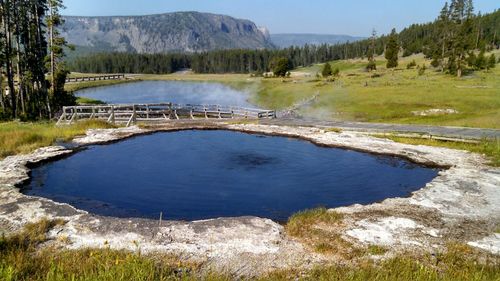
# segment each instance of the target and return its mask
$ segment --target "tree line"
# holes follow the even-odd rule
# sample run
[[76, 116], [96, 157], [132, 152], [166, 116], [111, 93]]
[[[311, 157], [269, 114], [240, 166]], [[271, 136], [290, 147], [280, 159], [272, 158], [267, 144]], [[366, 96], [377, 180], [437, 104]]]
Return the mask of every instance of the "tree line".
[[[377, 36], [375, 30], [370, 38], [364, 40], [334, 45], [310, 45], [271, 50], [224, 50], [190, 54], [145, 54], [123, 53], [101, 53], [77, 58], [70, 61], [64, 61], [65, 50], [71, 48], [59, 34], [58, 28], [63, 22], [59, 13], [63, 5], [62, 0], [0, 0], [0, 118], [24, 118], [29, 119], [50, 118], [63, 105], [69, 105], [75, 102], [74, 96], [63, 89], [68, 70], [74, 71], [98, 73], [141, 73], [168, 74], [184, 68], [191, 68], [198, 73], [263, 73], [273, 70], [279, 75], [287, 75], [289, 69], [336, 60], [358, 58], [368, 58], [367, 70], [376, 69], [375, 57], [384, 54], [387, 60], [387, 67], [397, 67], [400, 52], [404, 56], [421, 53], [432, 60], [432, 65], [444, 72], [460, 76], [466, 71], [494, 67], [496, 60], [493, 56], [485, 57], [485, 52], [500, 47], [500, 10], [484, 15], [475, 13], [472, 0], [454, 0], [444, 6], [438, 18], [432, 23], [412, 25], [398, 33], [394, 30], [388, 35]], [[325, 74], [330, 74], [333, 70], [326, 70]]]
[[20, 118], [29, 119], [50, 118], [61, 105], [73, 102], [72, 96], [64, 91], [64, 84], [67, 72], [62, 61], [66, 42], [59, 34], [57, 29], [62, 22], [59, 12], [63, 6], [61, 0], [0, 0], [0, 94], [0, 119]]
[[461, 75], [468, 63], [473, 50], [490, 50], [500, 47], [500, 39], [497, 33], [500, 29], [500, 10], [484, 15], [473, 13], [472, 0], [453, 0], [450, 5], [446, 4], [439, 18], [432, 23], [422, 24], [414, 24], [398, 33], [394, 30], [388, 35], [377, 36], [375, 30], [370, 38], [359, 41], [334, 45], [307, 45], [303, 47], [292, 47], [276, 50], [222, 50], [190, 54], [159, 54], [151, 55], [128, 53], [102, 53], [76, 58], [69, 63], [70, 69], [74, 71], [106, 73], [118, 72], [168, 74], [183, 68], [190, 68], [197, 73], [261, 73], [272, 71], [272, 62], [280, 58], [287, 58], [290, 68], [337, 60], [360, 58], [367, 58], [370, 62], [367, 68], [371, 70], [376, 68], [374, 58], [385, 53], [388, 62], [388, 67], [396, 67], [398, 54], [402, 51], [403, 57], [422, 52], [427, 57], [433, 59], [433, 64], [441, 67], [443, 71], [447, 71], [453, 74]]

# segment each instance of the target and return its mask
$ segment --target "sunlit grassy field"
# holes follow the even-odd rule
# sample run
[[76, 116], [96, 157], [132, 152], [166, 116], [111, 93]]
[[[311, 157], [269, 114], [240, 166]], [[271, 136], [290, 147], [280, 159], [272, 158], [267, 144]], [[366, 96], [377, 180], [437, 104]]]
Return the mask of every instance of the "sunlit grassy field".
[[[429, 67], [429, 62], [421, 56], [414, 56], [400, 60], [400, 67], [395, 70], [387, 70], [382, 59], [380, 57], [377, 71], [369, 73], [364, 70], [365, 61], [356, 60], [332, 62], [332, 67], [341, 69], [341, 73], [335, 82], [314, 81], [312, 78], [294, 79], [296, 82], [286, 83], [279, 81], [262, 81], [263, 86], [257, 95], [256, 101], [263, 106], [280, 107], [289, 105], [307, 96], [319, 94], [318, 100], [313, 107], [304, 110], [304, 114], [324, 118], [371, 122], [382, 122], [493, 128], [500, 128], [500, 67], [487, 71], [477, 71], [460, 79], [437, 71]], [[459, 112], [455, 114], [428, 116], [416, 116], [413, 111], [422, 111], [430, 109], [452, 109]], [[406, 65], [414, 59], [420, 67], [425, 64], [428, 69], [420, 76], [418, 68], [406, 69]], [[311, 73], [313, 77], [322, 68], [321, 64], [311, 67], [298, 69], [297, 71]]]
[[32, 123], [8, 122], [0, 123], [0, 159], [12, 155], [29, 153], [38, 148], [52, 145], [58, 140], [68, 141], [79, 135], [84, 135], [87, 130], [93, 128], [110, 128], [113, 126], [103, 121], [91, 120], [93, 121], [81, 121], [69, 126], [56, 127], [53, 122], [40, 122]]

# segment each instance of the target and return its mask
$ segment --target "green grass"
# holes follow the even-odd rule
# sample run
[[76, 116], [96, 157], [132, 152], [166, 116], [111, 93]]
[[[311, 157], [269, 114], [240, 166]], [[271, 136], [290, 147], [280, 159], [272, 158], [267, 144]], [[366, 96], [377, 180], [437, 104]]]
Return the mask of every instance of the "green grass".
[[381, 255], [385, 254], [388, 250], [388, 249], [382, 246], [376, 245], [372, 245], [368, 246], [367, 252], [372, 255]]
[[84, 89], [97, 87], [106, 86], [116, 85], [120, 84], [136, 82], [141, 81], [138, 77], [134, 79], [130, 79], [130, 80], [125, 79], [119, 80], [111, 80], [91, 81], [79, 82], [71, 83], [67, 83], [65, 86], [65, 90], [69, 92], [73, 92]]
[[460, 142], [446, 141], [427, 139], [413, 138], [401, 137], [386, 135], [380, 135], [379, 137], [383, 138], [387, 138], [397, 142], [414, 145], [423, 145], [439, 147], [445, 147], [453, 149], [464, 150], [485, 155], [489, 159], [490, 163], [489, 164], [496, 167], [500, 167], [500, 139], [494, 140], [484, 140], [478, 143], [466, 143]]
[[82, 105], [101, 105], [106, 103], [104, 101], [98, 100], [86, 97], [77, 97], [77, 101], [76, 99], [77, 104]]
[[[379, 66], [377, 71], [373, 73], [366, 72], [363, 67], [367, 62], [359, 60], [339, 61], [331, 62], [333, 68], [337, 67], [342, 70], [340, 75], [333, 84], [306, 77], [292, 78], [294, 82], [284, 83], [276, 79], [267, 79], [263, 81], [254, 101], [263, 107], [276, 108], [280, 109], [288, 106], [307, 97], [320, 94], [316, 104], [302, 111], [303, 115], [331, 119], [339, 119], [355, 121], [456, 126], [491, 128], [500, 128], [500, 69], [500, 65], [489, 71], [478, 71], [460, 79], [437, 71], [430, 67], [421, 77], [418, 73], [418, 69], [406, 70], [406, 64], [413, 59], [420, 65], [426, 64], [429, 68], [430, 61], [426, 60], [421, 56], [414, 56], [407, 58], [401, 59], [399, 68], [395, 70], [389, 70], [385, 68], [383, 59], [378, 58]], [[413, 111], [422, 111], [430, 109], [450, 109], [458, 110], [458, 114], [430, 116], [420, 116], [413, 114]], [[323, 66], [316, 65], [311, 67], [297, 69], [297, 71], [314, 73]], [[379, 77], [373, 78], [374, 73]]]
[[315, 225], [320, 224], [337, 224], [341, 222], [343, 218], [343, 215], [339, 213], [330, 211], [323, 207], [309, 210], [301, 211], [291, 216], [288, 221], [286, 227], [287, 232], [291, 235], [297, 237], [304, 237], [308, 236]]
[[[105, 249], [59, 250], [49, 247], [39, 248], [47, 239], [46, 235], [47, 231], [65, 223], [61, 221], [52, 221], [44, 219], [38, 223], [27, 225], [23, 231], [15, 235], [0, 238], [0, 280], [11, 281], [52, 281], [75, 280], [81, 281], [168, 280], [240, 280], [237, 276], [205, 269], [199, 264], [182, 261], [177, 256], [159, 254], [151, 255]], [[327, 264], [319, 265], [310, 270], [291, 269], [275, 271], [252, 280], [329, 280], [362, 281], [366, 280], [385, 281], [425, 280], [434, 281], [459, 281], [500, 280], [500, 258], [479, 253], [467, 246], [451, 243], [446, 251], [435, 254], [416, 255], [412, 253], [408, 253], [378, 262], [367, 259], [355, 263]]]
[[289, 235], [298, 239], [312, 250], [318, 253], [335, 256], [346, 259], [351, 259], [363, 255], [363, 250], [354, 246], [342, 238], [338, 228], [341, 224], [344, 216], [339, 213], [327, 210], [326, 208], [316, 208], [299, 212], [290, 217], [285, 227], [286, 231]]
[[[197, 268], [195, 264], [183, 263], [173, 256], [161, 255], [150, 258], [139, 254], [120, 251], [113, 251], [108, 249], [98, 250], [89, 249], [77, 251], [59, 251], [49, 248], [38, 250], [39, 245], [46, 241], [46, 232], [62, 222], [58, 221], [50, 221], [45, 219], [35, 224], [28, 224], [22, 232], [13, 236], [0, 238], [0, 280], [45, 280], [49, 281], [72, 280], [196, 280], [198, 276], [194, 274]], [[207, 280], [221, 280], [219, 279], [212, 279], [208, 273]]]
[[10, 122], [0, 123], [0, 159], [12, 155], [29, 153], [38, 148], [52, 145], [58, 140], [68, 141], [79, 135], [84, 135], [87, 130], [93, 128], [112, 128], [113, 126], [105, 122], [96, 120], [91, 120], [87, 121], [81, 121], [69, 126], [56, 127], [53, 122], [38, 122], [34, 123]]
[[[363, 69], [367, 62], [362, 60], [332, 61], [332, 68], [338, 67], [341, 71], [340, 77], [337, 77], [333, 83], [309, 77], [299, 77], [288, 79], [288, 83], [283, 83], [281, 79], [262, 79], [253, 101], [264, 108], [280, 109], [288, 107], [308, 97], [319, 94], [316, 104], [300, 112], [307, 116], [329, 119], [338, 119], [354, 121], [457, 126], [489, 128], [500, 128], [500, 65], [489, 71], [478, 71], [459, 79], [430, 68], [421, 77], [416, 69], [406, 69], [406, 65], [414, 59], [419, 66], [425, 64], [428, 68], [431, 62], [420, 55], [401, 59], [399, 69], [389, 70], [384, 67], [385, 61], [382, 57], [377, 59], [378, 68], [376, 72], [368, 73]], [[423, 111], [430, 109], [456, 109], [458, 114], [427, 116], [414, 115], [413, 111]], [[322, 68], [322, 64], [297, 69], [298, 72], [314, 74]]]

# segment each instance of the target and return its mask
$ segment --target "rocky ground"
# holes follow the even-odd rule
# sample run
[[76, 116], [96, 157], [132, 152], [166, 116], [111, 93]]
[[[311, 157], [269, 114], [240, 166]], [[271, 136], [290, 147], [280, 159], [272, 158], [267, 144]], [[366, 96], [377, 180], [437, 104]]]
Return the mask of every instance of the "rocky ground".
[[50, 244], [57, 247], [73, 249], [92, 247], [106, 247], [152, 253], [159, 252], [176, 254], [188, 259], [231, 270], [234, 273], [252, 275], [280, 268], [305, 267], [328, 260], [328, 256], [317, 253], [301, 240], [287, 236], [283, 226], [270, 220], [255, 217], [225, 218], [192, 222], [157, 221], [141, 219], [122, 219], [97, 216], [47, 199], [27, 196], [20, 193], [16, 186], [29, 179], [29, 168], [34, 165], [65, 156], [84, 146], [111, 142], [130, 137], [162, 130], [199, 129], [226, 129], [246, 132], [302, 138], [321, 145], [351, 149], [372, 153], [401, 156], [414, 162], [444, 168], [437, 177], [425, 187], [406, 198], [388, 199], [380, 203], [365, 206], [357, 205], [330, 210], [343, 214], [342, 222], [336, 226], [320, 225], [316, 226], [336, 233], [354, 247], [365, 247], [369, 245], [378, 245], [388, 248], [387, 257], [406, 250], [433, 252], [442, 250], [449, 241], [459, 241], [500, 256], [500, 169], [487, 166], [483, 156], [467, 152], [434, 147], [406, 145], [353, 132], [335, 132], [313, 127], [299, 127], [268, 125], [211, 123], [172, 123], [171, 125], [155, 128], [141, 128], [137, 127], [89, 131], [86, 136], [75, 139], [71, 148], [61, 146], [45, 147], [30, 154], [9, 157], [0, 162], [0, 232], [7, 234], [19, 231], [25, 224], [45, 218], [66, 220], [66, 224], [54, 228], [49, 234]]

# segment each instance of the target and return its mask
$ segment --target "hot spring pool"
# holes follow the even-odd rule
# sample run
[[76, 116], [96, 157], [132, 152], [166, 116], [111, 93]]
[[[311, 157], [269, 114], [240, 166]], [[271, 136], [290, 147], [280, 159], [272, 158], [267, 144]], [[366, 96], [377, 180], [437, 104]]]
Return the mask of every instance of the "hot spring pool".
[[368, 204], [392, 197], [408, 196], [411, 192], [421, 188], [437, 176], [438, 170], [420, 166], [395, 157], [379, 156], [342, 149], [320, 147], [306, 141], [281, 137], [262, 136], [229, 131], [190, 131], [160, 133], [132, 138], [114, 144], [93, 146], [63, 159], [38, 166], [32, 170], [32, 180], [21, 189], [23, 193], [52, 199], [100, 215], [123, 217], [159, 218], [161, 211], [164, 219], [181, 220], [196, 220], [220, 217], [257, 216], [283, 221], [297, 211], [322, 206], [330, 208], [350, 205], [355, 203]]

